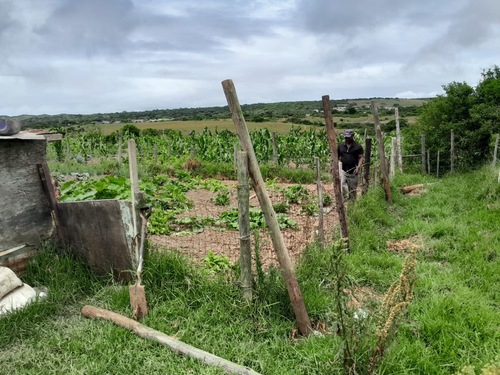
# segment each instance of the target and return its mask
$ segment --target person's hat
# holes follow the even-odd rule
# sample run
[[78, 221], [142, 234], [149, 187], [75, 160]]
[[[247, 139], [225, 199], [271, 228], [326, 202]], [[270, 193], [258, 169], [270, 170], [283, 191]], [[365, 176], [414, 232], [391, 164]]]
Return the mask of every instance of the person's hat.
[[346, 138], [349, 138], [353, 136], [354, 136], [354, 131], [350, 129], [348, 131], [347, 129], [344, 133], [344, 137]]

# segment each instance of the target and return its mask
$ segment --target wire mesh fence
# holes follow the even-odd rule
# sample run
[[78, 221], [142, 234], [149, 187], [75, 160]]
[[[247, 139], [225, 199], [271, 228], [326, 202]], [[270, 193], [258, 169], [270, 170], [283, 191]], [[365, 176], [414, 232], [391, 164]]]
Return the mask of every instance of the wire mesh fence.
[[[177, 221], [181, 224], [168, 235], [151, 235], [150, 240], [153, 245], [163, 250], [176, 250], [200, 262], [211, 253], [226, 256], [233, 263], [238, 262], [240, 254], [240, 237], [237, 225], [237, 181], [223, 181], [229, 191], [229, 200], [226, 205], [216, 205], [218, 193], [205, 189], [190, 190], [187, 194], [188, 198], [192, 200], [193, 204], [191, 209], [177, 216]], [[297, 261], [304, 252], [305, 248], [318, 239], [319, 227], [316, 184], [301, 185], [277, 183], [267, 189], [272, 202], [276, 209], [284, 241], [293, 263]], [[277, 266], [278, 262], [269, 233], [265, 226], [264, 219], [259, 207], [259, 203], [255, 193], [250, 191], [251, 238], [254, 262], [256, 249], [259, 254], [259, 260], [264, 267]], [[332, 202], [327, 199], [328, 205], [323, 208], [324, 215], [323, 224], [325, 239], [332, 238], [334, 233], [338, 230], [338, 218]], [[229, 212], [235, 213], [232, 221], [229, 225], [218, 223], [217, 219]], [[302, 196], [295, 200], [290, 198], [289, 192], [297, 190], [300, 185]], [[193, 227], [192, 224], [209, 218], [213, 225]], [[333, 196], [333, 186], [329, 184], [324, 184], [324, 195]]]

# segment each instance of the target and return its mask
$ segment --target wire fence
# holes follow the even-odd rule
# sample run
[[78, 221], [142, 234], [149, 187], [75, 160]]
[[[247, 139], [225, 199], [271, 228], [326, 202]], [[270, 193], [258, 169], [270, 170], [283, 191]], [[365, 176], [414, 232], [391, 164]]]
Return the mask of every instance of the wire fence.
[[[316, 188], [316, 184], [302, 185], [304, 195], [300, 200], [290, 203], [286, 196], [287, 192], [292, 190], [299, 185], [289, 184], [276, 184], [267, 190], [274, 207], [288, 206], [286, 212], [276, 214], [280, 223], [283, 239], [293, 263], [297, 261], [304, 252], [308, 245], [318, 240], [319, 229], [318, 208]], [[169, 235], [151, 235], [150, 240], [153, 245], [164, 250], [176, 250], [197, 261], [201, 262], [211, 253], [228, 257], [229, 261], [234, 263], [238, 262], [240, 255], [240, 237], [237, 225], [235, 220], [231, 229], [209, 226], [186, 230], [181, 226]], [[236, 181], [223, 181], [228, 189], [230, 199], [227, 205], [219, 206], [215, 204], [217, 193], [204, 189], [193, 190], [187, 193], [188, 197], [193, 203], [192, 209], [179, 215], [177, 219], [180, 222], [190, 223], [204, 218], [219, 217], [224, 213], [237, 211], [238, 206]], [[251, 240], [253, 251], [253, 262], [257, 253], [263, 267], [278, 266], [278, 262], [269, 233], [262, 221], [263, 217], [260, 213], [259, 203], [255, 194], [251, 190], [250, 195], [251, 226], [252, 230]], [[334, 206], [331, 204], [323, 208], [323, 227], [325, 239], [333, 238], [334, 233], [338, 230], [338, 219]], [[333, 184], [324, 184], [324, 193], [333, 197]]]

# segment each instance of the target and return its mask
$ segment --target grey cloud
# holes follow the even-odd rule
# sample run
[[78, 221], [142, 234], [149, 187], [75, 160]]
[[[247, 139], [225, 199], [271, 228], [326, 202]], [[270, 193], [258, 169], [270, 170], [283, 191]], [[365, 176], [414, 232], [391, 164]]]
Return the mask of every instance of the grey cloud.
[[129, 0], [109, 0], [105, 1], [95, 0], [67, 0], [62, 2], [47, 19], [44, 25], [35, 29], [35, 33], [40, 37], [41, 47], [48, 51], [55, 52], [59, 55], [65, 54], [69, 55], [80, 54], [91, 56], [102, 54], [108, 54], [121, 53], [129, 44], [128, 38], [133, 31], [137, 20], [133, 3]]

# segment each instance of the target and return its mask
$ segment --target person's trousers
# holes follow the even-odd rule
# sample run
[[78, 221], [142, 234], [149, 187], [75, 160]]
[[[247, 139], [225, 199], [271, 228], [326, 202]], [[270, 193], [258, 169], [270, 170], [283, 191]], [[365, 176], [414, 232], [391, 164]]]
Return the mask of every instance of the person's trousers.
[[349, 173], [342, 171], [342, 188], [344, 199], [348, 199], [353, 202], [356, 198], [357, 194], [358, 179], [358, 175]]

